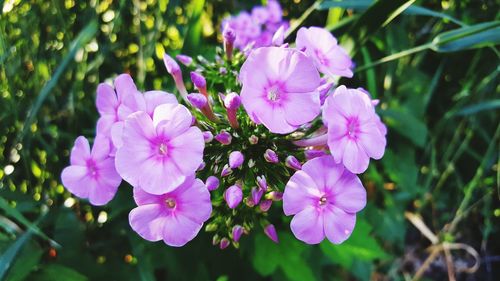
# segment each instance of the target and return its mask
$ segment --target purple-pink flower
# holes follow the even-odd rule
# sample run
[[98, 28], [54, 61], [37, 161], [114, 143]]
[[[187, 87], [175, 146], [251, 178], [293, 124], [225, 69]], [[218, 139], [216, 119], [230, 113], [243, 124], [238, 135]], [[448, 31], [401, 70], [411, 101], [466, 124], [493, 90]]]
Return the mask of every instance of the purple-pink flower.
[[203, 224], [210, 216], [212, 209], [209, 192], [201, 180], [193, 178], [195, 177], [190, 175], [179, 187], [172, 191], [159, 195], [154, 195], [147, 193], [140, 188], [134, 187], [134, 200], [138, 206], [131, 211], [129, 215], [129, 221], [131, 228], [143, 238], [149, 241], [157, 241], [162, 240], [169, 246], [179, 247], [184, 245], [195, 237], [201, 229]]
[[339, 244], [345, 241], [351, 234], [354, 228], [356, 220], [356, 213], [363, 209], [366, 203], [366, 192], [358, 177], [344, 168], [343, 164], [337, 164], [331, 156], [323, 156], [306, 162], [301, 170], [296, 172], [290, 179], [285, 188], [283, 199], [283, 207], [285, 215], [294, 215], [291, 224], [291, 230], [298, 239], [309, 244], [319, 244], [326, 236], [331, 243]]
[[92, 205], [103, 205], [107, 203], [114, 197], [121, 182], [121, 179], [115, 168], [114, 158], [109, 156], [111, 148], [111, 144], [110, 139], [102, 135], [97, 135], [91, 150], [87, 139], [82, 136], [77, 138], [71, 152], [70, 161], [71, 165], [67, 167], [62, 171], [61, 178], [63, 184], [70, 192], [78, 197], [88, 199]]
[[353, 75], [352, 69], [353, 63], [347, 52], [342, 47], [338, 45], [336, 38], [326, 29], [318, 27], [308, 27], [310, 28], [301, 27], [297, 33], [296, 42], [297, 49], [304, 49], [306, 54], [313, 59], [314, 63], [320, 72], [330, 76], [338, 75], [351, 78]]
[[146, 112], [137, 112], [129, 116], [125, 121], [123, 128], [123, 145], [116, 151], [116, 167], [121, 177], [135, 187], [139, 187], [148, 193], [157, 194], [163, 194], [171, 191], [184, 182], [186, 178], [192, 175], [203, 161], [204, 139], [202, 133], [199, 128], [191, 126], [192, 116], [185, 106], [173, 104], [164, 104], [155, 108], [152, 120]]
[[301, 125], [313, 120], [320, 112], [320, 101], [317, 89], [320, 84], [320, 77], [311, 60], [300, 51], [276, 47], [265, 47], [253, 50], [241, 68], [239, 78], [242, 84], [241, 97], [243, 106], [254, 122], [263, 124], [273, 133], [285, 134], [294, 131]]
[[380, 132], [385, 128], [378, 117], [369, 97], [362, 91], [355, 89], [348, 89], [344, 86], [339, 86], [334, 93], [327, 98], [323, 110], [323, 121], [328, 127], [328, 145], [333, 157], [337, 163], [342, 162], [348, 170], [356, 174], [364, 172], [367, 168], [369, 164], [369, 158], [380, 159], [384, 154], [386, 143], [385, 132]]

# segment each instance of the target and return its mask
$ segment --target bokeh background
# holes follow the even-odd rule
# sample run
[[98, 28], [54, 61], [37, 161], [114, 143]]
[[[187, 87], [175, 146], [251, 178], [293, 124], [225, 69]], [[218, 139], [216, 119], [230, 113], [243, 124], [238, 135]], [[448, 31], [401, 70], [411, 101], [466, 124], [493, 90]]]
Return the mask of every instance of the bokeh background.
[[[371, 8], [372, 1], [327, 0], [323, 1], [281, 0], [285, 17], [294, 23], [301, 17], [302, 25], [326, 26], [353, 55], [357, 68], [354, 78], [339, 81], [351, 87], [362, 87], [381, 100], [380, 113], [389, 128], [387, 155], [380, 161], [375, 161], [362, 178], [368, 193], [368, 206], [359, 215], [354, 233], [346, 243], [338, 246], [325, 242], [317, 246], [305, 245], [294, 238], [289, 230], [289, 219], [280, 215], [280, 207], [275, 207], [275, 221], [281, 242], [276, 246], [260, 232], [243, 237], [239, 250], [229, 248], [223, 251], [211, 245], [211, 236], [204, 232], [186, 246], [178, 249], [140, 239], [128, 226], [127, 213], [133, 206], [130, 186], [123, 184], [114, 200], [105, 207], [94, 207], [71, 196], [60, 183], [60, 172], [69, 162], [69, 150], [78, 135], [93, 137], [98, 116], [94, 103], [96, 85], [124, 72], [130, 73], [141, 90], [159, 89], [173, 91], [173, 86], [161, 59], [164, 53], [198, 55], [213, 59], [216, 47], [221, 45], [220, 23], [223, 18], [266, 1], [181, 0], [95, 0], [87, 1], [65, 0], [0, 0], [0, 169], [0, 280], [371, 280], [410, 280], [417, 275], [422, 280], [500, 280], [499, 130], [499, 53], [496, 48], [500, 42], [499, 3], [493, 0], [471, 0], [379, 1], [378, 8]], [[438, 45], [441, 33], [460, 28], [457, 37], [473, 34], [466, 39]], [[395, 2], [413, 4], [390, 22], [392, 6]], [[486, 32], [465, 28], [486, 22]]]

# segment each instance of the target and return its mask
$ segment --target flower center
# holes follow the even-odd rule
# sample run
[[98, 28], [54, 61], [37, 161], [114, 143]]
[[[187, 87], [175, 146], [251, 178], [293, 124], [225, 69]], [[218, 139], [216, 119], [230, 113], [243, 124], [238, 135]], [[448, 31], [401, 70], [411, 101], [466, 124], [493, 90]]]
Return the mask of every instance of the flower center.
[[280, 97], [280, 95], [279, 90], [277, 86], [272, 86], [267, 92], [267, 96], [268, 100], [273, 101], [277, 101]]
[[88, 173], [92, 176], [90, 177], [94, 177], [94, 178], [98, 176], [98, 170], [95, 163], [92, 159], [90, 159], [87, 161], [87, 165]]
[[355, 139], [359, 131], [359, 121], [356, 119], [358, 118], [352, 118], [348, 120], [347, 125], [347, 136], [350, 138]]
[[167, 145], [163, 143], [161, 143], [159, 147], [159, 153], [162, 155], [166, 155], [168, 151]]
[[176, 203], [175, 199], [171, 198], [167, 198], [165, 201], [166, 206], [171, 209], [175, 208], [176, 207]]
[[320, 206], [323, 206], [327, 204], [328, 202], [326, 197], [324, 196], [322, 196], [319, 201]]

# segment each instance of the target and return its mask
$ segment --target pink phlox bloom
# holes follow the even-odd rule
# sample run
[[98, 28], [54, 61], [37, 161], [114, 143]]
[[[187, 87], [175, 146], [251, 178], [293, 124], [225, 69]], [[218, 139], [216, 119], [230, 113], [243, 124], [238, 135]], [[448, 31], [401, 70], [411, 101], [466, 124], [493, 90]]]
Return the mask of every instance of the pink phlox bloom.
[[291, 224], [291, 230], [298, 239], [309, 244], [319, 244], [326, 236], [330, 242], [337, 244], [344, 242], [351, 234], [354, 228], [356, 220], [356, 214], [366, 206], [366, 192], [358, 177], [344, 168], [343, 164], [337, 164], [331, 156], [322, 156], [306, 162], [301, 170], [294, 173], [285, 187], [283, 198], [283, 207], [285, 215], [294, 215]]
[[124, 121], [122, 139], [124, 144], [116, 151], [116, 167], [121, 177], [135, 187], [139, 187], [148, 193], [160, 195], [171, 191], [181, 184], [188, 176], [192, 175], [203, 162], [204, 138], [199, 128], [191, 126], [192, 116], [187, 108], [182, 105], [169, 103], [157, 106], [153, 114], [153, 119], [146, 112], [140, 111], [132, 114]]
[[92, 205], [105, 205], [114, 197], [121, 182], [121, 178], [115, 169], [114, 158], [109, 156], [112, 144], [109, 139], [102, 135], [97, 135], [91, 151], [88, 140], [82, 136], [77, 138], [71, 152], [70, 161], [71, 165], [67, 167], [62, 171], [61, 178], [63, 185], [75, 196], [89, 200]]
[[369, 97], [364, 93], [356, 89], [348, 89], [344, 86], [339, 86], [334, 93], [326, 99], [323, 111], [323, 119], [328, 128], [328, 144], [331, 153], [337, 163], [342, 162], [348, 170], [356, 174], [364, 172], [367, 168], [369, 164], [369, 158], [380, 159], [383, 155], [386, 147], [385, 128], [377, 115]]
[[352, 69], [354, 65], [351, 59], [345, 50], [337, 44], [336, 38], [326, 29], [318, 27], [313, 27], [307, 28], [303, 27], [298, 30], [296, 41], [296, 45], [298, 49], [304, 49], [306, 54], [313, 59], [316, 66], [320, 72], [330, 76], [333, 76], [337, 75], [351, 78], [353, 75]]
[[317, 89], [320, 83], [320, 75], [309, 58], [297, 50], [274, 47], [264, 47], [252, 51], [240, 70], [239, 78], [242, 84], [241, 97], [242, 103], [248, 114], [255, 123], [261, 123], [274, 133], [285, 134], [292, 132], [302, 125], [316, 118], [320, 111], [320, 104], [319, 93]]
[[209, 192], [201, 180], [197, 179], [193, 175], [187, 177], [185, 181], [175, 190], [159, 195], [150, 194], [137, 187], [134, 188], [134, 200], [138, 206], [131, 211], [129, 215], [129, 221], [131, 228], [143, 238], [149, 241], [158, 241], [163, 240], [167, 245], [175, 247], [181, 247], [191, 240], [198, 234], [204, 223], [210, 216], [212, 209]]

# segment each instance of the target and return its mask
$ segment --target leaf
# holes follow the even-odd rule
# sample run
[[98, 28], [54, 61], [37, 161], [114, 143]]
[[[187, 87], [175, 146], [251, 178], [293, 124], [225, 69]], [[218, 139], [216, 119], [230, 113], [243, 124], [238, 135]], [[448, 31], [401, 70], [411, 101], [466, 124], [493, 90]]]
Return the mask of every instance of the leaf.
[[425, 123], [421, 120], [410, 114], [406, 112], [401, 109], [388, 109], [379, 112], [384, 118], [384, 120], [389, 127], [395, 129], [397, 132], [406, 137], [416, 145], [419, 147], [423, 147], [426, 142], [428, 131]]
[[41, 270], [35, 274], [32, 274], [30, 280], [37, 281], [51, 281], [55, 280], [74, 281], [87, 281], [88, 278], [76, 271], [68, 267], [62, 265], [56, 264], [49, 264]]
[[320, 248], [326, 256], [330, 258], [332, 262], [339, 264], [347, 269], [351, 269], [355, 261], [372, 261], [376, 259], [383, 259], [388, 258], [388, 254], [380, 246], [370, 233], [373, 228], [364, 220], [358, 220], [355, 228], [350, 238], [342, 244], [338, 245], [333, 244], [327, 240], [323, 241], [320, 245]]
[[183, 47], [183, 53], [190, 54], [194, 53], [195, 49], [200, 46], [200, 42], [202, 35], [202, 22], [201, 18], [203, 12], [203, 8], [205, 4], [205, 0], [195, 0], [190, 3], [191, 7], [191, 14], [188, 21], [187, 30]]
[[494, 110], [500, 108], [500, 99], [494, 99], [496, 100], [491, 100], [484, 102], [468, 106], [465, 107], [460, 110], [453, 115], [461, 116], [474, 114], [482, 111], [489, 110]]
[[353, 25], [347, 33], [357, 45], [359, 47], [363, 46], [366, 41], [381, 28], [384, 27], [411, 5], [416, 0], [380, 0], [373, 3], [359, 18]]
[[395, 182], [399, 188], [406, 192], [405, 196], [414, 197], [419, 191], [417, 184], [418, 175], [419, 171], [415, 159], [415, 150], [408, 146], [396, 151], [390, 150], [386, 150], [382, 163], [391, 181]]
[[479, 48], [487, 46], [493, 46], [500, 43], [500, 21], [491, 21], [493, 22], [488, 22], [460, 28], [439, 34], [432, 41], [431, 49], [438, 52], [451, 52], [463, 50]]
[[32, 235], [32, 231], [30, 230], [21, 235], [0, 257], [0, 280], [4, 280], [3, 279], [11, 268], [18, 254]]
[[15, 262], [10, 269], [6, 281], [20, 281], [25, 279], [38, 264], [40, 262], [43, 252], [39, 245], [31, 239], [26, 245], [20, 252]]
[[309, 280], [316, 280], [316, 279], [311, 269], [302, 256], [306, 246], [289, 234], [288, 233], [280, 234], [280, 243], [278, 244], [274, 243], [267, 237], [262, 234], [257, 235], [255, 241], [255, 253], [253, 259], [253, 264], [256, 270], [263, 276], [268, 276], [275, 272], [278, 268], [282, 269], [288, 280], [304, 281]]

